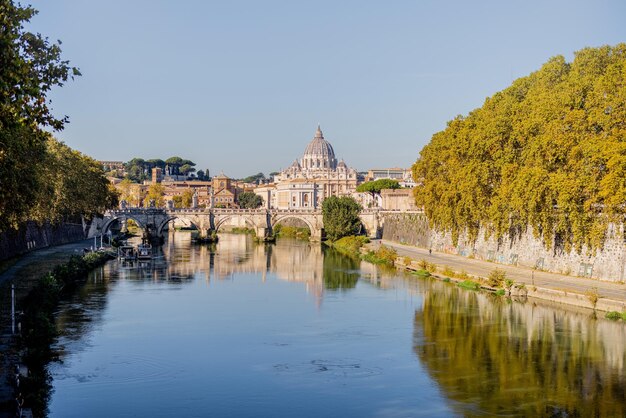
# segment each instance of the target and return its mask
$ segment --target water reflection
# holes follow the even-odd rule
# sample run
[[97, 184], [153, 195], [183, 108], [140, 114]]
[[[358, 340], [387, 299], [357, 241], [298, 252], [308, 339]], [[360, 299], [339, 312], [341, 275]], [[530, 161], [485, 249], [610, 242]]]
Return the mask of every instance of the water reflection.
[[414, 350], [447, 397], [455, 402], [456, 408], [463, 415], [568, 416], [626, 416], [626, 379], [623, 374], [624, 369], [626, 332], [623, 324], [595, 320], [587, 313], [576, 313], [539, 306], [511, 302], [475, 292], [461, 291], [443, 283], [434, 283], [424, 295], [423, 309], [415, 313]]
[[304, 283], [307, 291], [312, 294], [320, 301], [325, 290], [348, 289], [355, 287], [360, 275], [359, 269], [360, 261], [343, 256], [332, 249], [294, 239], [281, 239], [277, 245], [255, 243], [248, 235], [222, 234], [219, 244], [200, 246], [192, 244], [187, 233], [176, 232], [170, 234], [168, 242], [165, 246], [157, 250], [155, 259], [147, 261], [138, 260], [113, 262], [106, 265], [106, 274], [112, 279], [165, 281], [182, 282], [191, 280], [195, 277], [202, 278], [208, 282], [212, 280], [230, 280], [237, 274], [257, 274], [263, 282], [269, 272], [283, 280]]
[[494, 415], [535, 416], [624, 416], [626, 409], [624, 370], [626, 333], [623, 324], [591, 319], [588, 314], [519, 303], [459, 289], [446, 283], [401, 276], [317, 245], [295, 240], [282, 240], [274, 245], [255, 244], [249, 236], [223, 234], [217, 246], [192, 246], [188, 234], [177, 232], [150, 262], [111, 262], [93, 273], [74, 298], [61, 306], [57, 323], [63, 334], [58, 345], [64, 365], [52, 366], [55, 390], [51, 406], [53, 416], [205, 416], [280, 416], [471, 416]]

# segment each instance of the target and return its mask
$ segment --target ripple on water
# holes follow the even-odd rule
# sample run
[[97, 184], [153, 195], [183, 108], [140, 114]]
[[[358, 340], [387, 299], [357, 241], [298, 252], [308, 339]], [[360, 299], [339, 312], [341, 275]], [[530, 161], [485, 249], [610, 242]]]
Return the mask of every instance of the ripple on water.
[[280, 363], [273, 366], [275, 372], [279, 374], [288, 374], [306, 376], [316, 376], [332, 378], [344, 378], [348, 379], [365, 378], [382, 374], [382, 369], [378, 367], [370, 367], [363, 365], [361, 361], [357, 359], [347, 358], [340, 358], [338, 359], [315, 359], [307, 362], [299, 363]]
[[[172, 380], [183, 373], [182, 367], [178, 364], [170, 359], [159, 357], [154, 357], [143, 355], [116, 355], [104, 365], [99, 365], [92, 370], [84, 373], [67, 373], [68, 367], [61, 365], [55, 370], [53, 370], [53, 379], [74, 381], [68, 385], [87, 385], [109, 386], [160, 382]], [[131, 374], [128, 370], [132, 370]]]

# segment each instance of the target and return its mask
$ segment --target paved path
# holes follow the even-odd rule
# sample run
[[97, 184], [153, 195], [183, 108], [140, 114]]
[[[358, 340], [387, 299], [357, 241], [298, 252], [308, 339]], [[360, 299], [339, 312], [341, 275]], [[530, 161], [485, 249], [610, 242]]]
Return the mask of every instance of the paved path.
[[464, 271], [471, 275], [486, 277], [496, 268], [506, 271], [507, 276], [516, 282], [546, 288], [582, 294], [593, 287], [597, 287], [600, 297], [626, 302], [626, 285], [617, 283], [596, 280], [539, 271], [534, 271], [529, 268], [520, 267], [467, 258], [462, 256], [435, 252], [431, 254], [425, 249], [385, 240], [373, 241], [372, 245], [377, 246], [381, 241], [384, 245], [394, 248], [401, 257], [408, 256], [415, 260], [424, 259], [439, 266], [447, 266], [456, 271]]
[[7, 281], [23, 275], [25, 270], [32, 270], [39, 267], [43, 269], [50, 270], [58, 264], [65, 262], [70, 254], [78, 254], [82, 255], [83, 248], [88, 248], [94, 245], [94, 239], [87, 239], [71, 243], [44, 248], [27, 253], [21, 257], [18, 261], [5, 271], [0, 273], [0, 285]]

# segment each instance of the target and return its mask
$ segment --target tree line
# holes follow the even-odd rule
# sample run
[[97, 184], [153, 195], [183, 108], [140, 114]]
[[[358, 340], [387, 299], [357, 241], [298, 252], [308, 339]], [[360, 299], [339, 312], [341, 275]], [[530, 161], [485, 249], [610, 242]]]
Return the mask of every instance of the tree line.
[[76, 216], [98, 213], [116, 204], [116, 193], [109, 185], [99, 164], [94, 160], [72, 149], [55, 139], [48, 131], [61, 131], [68, 122], [68, 116], [57, 117], [52, 113], [48, 94], [51, 90], [80, 75], [80, 71], [61, 58], [60, 42], [51, 42], [40, 34], [34, 34], [25, 30], [24, 26], [37, 12], [33, 8], [19, 5], [10, 0], [0, 0], [0, 95], [0, 231], [15, 229], [27, 221], [54, 222]]
[[416, 203], [423, 206], [430, 221], [435, 227], [451, 232], [455, 242], [461, 233], [467, 232], [470, 239], [476, 239], [481, 227], [498, 238], [508, 235], [514, 236], [531, 227], [535, 235], [543, 239], [547, 247], [555, 246], [566, 250], [602, 247], [611, 222], [623, 222], [626, 205], [626, 43], [610, 47], [586, 48], [576, 52], [573, 62], [568, 62], [561, 56], [552, 57], [537, 71], [514, 81], [511, 86], [485, 100], [483, 106], [448, 122], [446, 129], [434, 135], [413, 166], [413, 176], [420, 185], [415, 190]]
[[[151, 159], [145, 160], [141, 158], [134, 158], [124, 164], [124, 169], [125, 173], [124, 177], [134, 182], [141, 182], [151, 178], [151, 169], [160, 167], [164, 174], [169, 175], [179, 175], [193, 177], [199, 180], [210, 180], [209, 174], [209, 170], [196, 170], [196, 165], [193, 161], [176, 156], [164, 160], [160, 159]], [[116, 176], [115, 170], [110, 174]]]

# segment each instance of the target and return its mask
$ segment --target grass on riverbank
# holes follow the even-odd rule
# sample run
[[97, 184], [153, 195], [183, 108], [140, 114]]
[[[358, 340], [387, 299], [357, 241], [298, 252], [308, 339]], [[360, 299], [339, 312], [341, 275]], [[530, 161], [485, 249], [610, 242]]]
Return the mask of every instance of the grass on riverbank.
[[393, 267], [397, 258], [397, 253], [395, 249], [382, 245], [381, 245], [375, 250], [371, 250], [364, 254], [361, 253], [361, 248], [371, 240], [364, 236], [347, 236], [333, 242], [327, 242], [326, 244], [336, 249], [342, 253], [353, 257], [357, 257], [374, 264], [384, 265]]
[[626, 321], [626, 312], [611, 311], [606, 313], [605, 317], [608, 319], [616, 321], [621, 319], [622, 320]]

